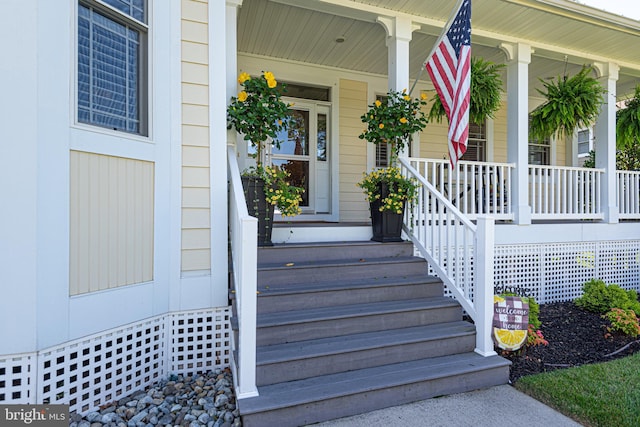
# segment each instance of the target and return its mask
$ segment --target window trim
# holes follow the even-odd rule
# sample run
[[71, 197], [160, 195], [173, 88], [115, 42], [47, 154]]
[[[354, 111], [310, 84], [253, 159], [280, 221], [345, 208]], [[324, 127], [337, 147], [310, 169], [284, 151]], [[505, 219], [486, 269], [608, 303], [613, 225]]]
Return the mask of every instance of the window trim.
[[[593, 139], [594, 133], [592, 128], [579, 128], [576, 133], [576, 149], [577, 157], [580, 159], [589, 157], [590, 150], [593, 150]], [[586, 131], [587, 133], [587, 141], [583, 142], [588, 144], [588, 149], [586, 153], [580, 153], [580, 143], [579, 137], [580, 133]]]
[[[151, 78], [150, 65], [152, 61], [151, 54], [151, 29], [149, 23], [144, 23], [129, 15], [100, 0], [74, 0], [73, 61], [72, 67], [74, 79], [71, 89], [73, 93], [72, 117], [74, 125], [83, 129], [130, 139], [137, 139], [147, 142], [152, 139], [151, 96]], [[130, 132], [126, 130], [114, 129], [94, 123], [79, 121], [79, 72], [78, 68], [79, 58], [79, 9], [81, 5], [88, 8], [93, 9], [107, 18], [134, 30], [139, 33], [138, 90], [138, 109], [139, 119], [138, 132]], [[145, 19], [149, 22], [152, 14], [151, 2], [145, 0]]]
[[[529, 114], [528, 127], [528, 133], [527, 156], [527, 163], [531, 165], [548, 166], [552, 165], [554, 159], [552, 159], [553, 147], [552, 138], [550, 138], [541, 142], [536, 139], [532, 139], [529, 131], [531, 122], [531, 117]], [[546, 151], [545, 155], [546, 159], [546, 163], [531, 163], [531, 146], [539, 148], [543, 148], [545, 152]]]

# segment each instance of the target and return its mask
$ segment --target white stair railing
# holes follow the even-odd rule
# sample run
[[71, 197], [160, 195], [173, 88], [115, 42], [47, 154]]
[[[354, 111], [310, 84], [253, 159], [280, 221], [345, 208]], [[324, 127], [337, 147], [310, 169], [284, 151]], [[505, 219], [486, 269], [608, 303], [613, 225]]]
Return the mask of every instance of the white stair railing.
[[231, 365], [235, 369], [234, 378], [238, 400], [258, 395], [256, 383], [256, 332], [257, 310], [257, 219], [249, 215], [247, 209], [234, 147], [228, 147], [229, 202], [229, 234], [233, 272], [232, 277], [234, 283], [238, 326], [238, 342], [232, 341], [232, 348], [239, 359]]
[[494, 355], [491, 333], [494, 285], [493, 281], [494, 257], [494, 217], [478, 216], [478, 226], [474, 224], [420, 172], [416, 168], [424, 159], [409, 159], [399, 158], [399, 166], [404, 177], [415, 179], [418, 187], [418, 200], [406, 209], [403, 228], [418, 250], [452, 294], [460, 303], [469, 316], [474, 320], [476, 328], [476, 352], [485, 356]]
[[531, 219], [602, 219], [604, 216], [602, 211], [600, 198], [601, 180], [605, 170], [601, 169], [555, 166], [529, 165], [529, 202], [532, 212]]
[[511, 207], [512, 171], [516, 166], [510, 163], [459, 161], [455, 169], [451, 169], [449, 160], [410, 158], [411, 165], [450, 202], [469, 219], [473, 219], [482, 214], [490, 214], [494, 219], [509, 220], [515, 218]]
[[620, 170], [616, 172], [617, 176], [617, 199], [619, 211], [619, 217], [625, 219], [640, 219], [640, 171], [622, 171]]

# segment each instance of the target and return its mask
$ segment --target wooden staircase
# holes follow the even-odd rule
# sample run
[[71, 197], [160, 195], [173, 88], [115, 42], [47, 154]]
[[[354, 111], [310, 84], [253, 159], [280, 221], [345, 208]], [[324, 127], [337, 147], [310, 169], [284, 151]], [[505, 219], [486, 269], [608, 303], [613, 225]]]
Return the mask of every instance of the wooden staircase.
[[344, 243], [291, 244], [258, 249], [257, 381], [259, 396], [239, 400], [238, 405], [244, 426], [300, 426], [439, 396], [508, 383], [509, 361], [497, 356], [483, 357], [475, 353], [475, 326], [463, 320], [461, 307], [455, 300], [443, 296], [443, 284], [439, 279], [427, 275], [427, 263], [414, 255], [411, 243], [348, 242]]

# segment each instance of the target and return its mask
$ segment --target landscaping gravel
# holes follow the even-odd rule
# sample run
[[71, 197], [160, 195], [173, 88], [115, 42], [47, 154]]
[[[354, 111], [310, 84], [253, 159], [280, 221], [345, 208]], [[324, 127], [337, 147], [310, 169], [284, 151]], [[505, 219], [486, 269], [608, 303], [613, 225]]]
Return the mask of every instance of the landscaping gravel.
[[235, 402], [231, 372], [228, 368], [215, 370], [202, 375], [189, 376], [175, 375], [157, 383], [143, 391], [136, 392], [96, 411], [89, 412], [84, 417], [78, 414], [71, 414], [69, 427], [157, 427], [172, 426], [195, 427], [241, 427], [241, 422]]

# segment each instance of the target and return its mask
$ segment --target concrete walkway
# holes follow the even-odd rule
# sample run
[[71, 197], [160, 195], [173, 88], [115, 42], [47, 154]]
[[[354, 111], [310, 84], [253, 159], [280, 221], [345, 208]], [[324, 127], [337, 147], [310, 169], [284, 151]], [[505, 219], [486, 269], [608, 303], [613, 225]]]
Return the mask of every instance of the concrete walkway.
[[581, 425], [538, 401], [508, 385], [504, 385], [482, 390], [436, 398], [405, 405], [383, 409], [372, 412], [317, 424], [313, 427], [389, 427], [393, 426], [412, 427], [476, 427], [512, 425], [525, 425], [529, 427], [580, 427]]

